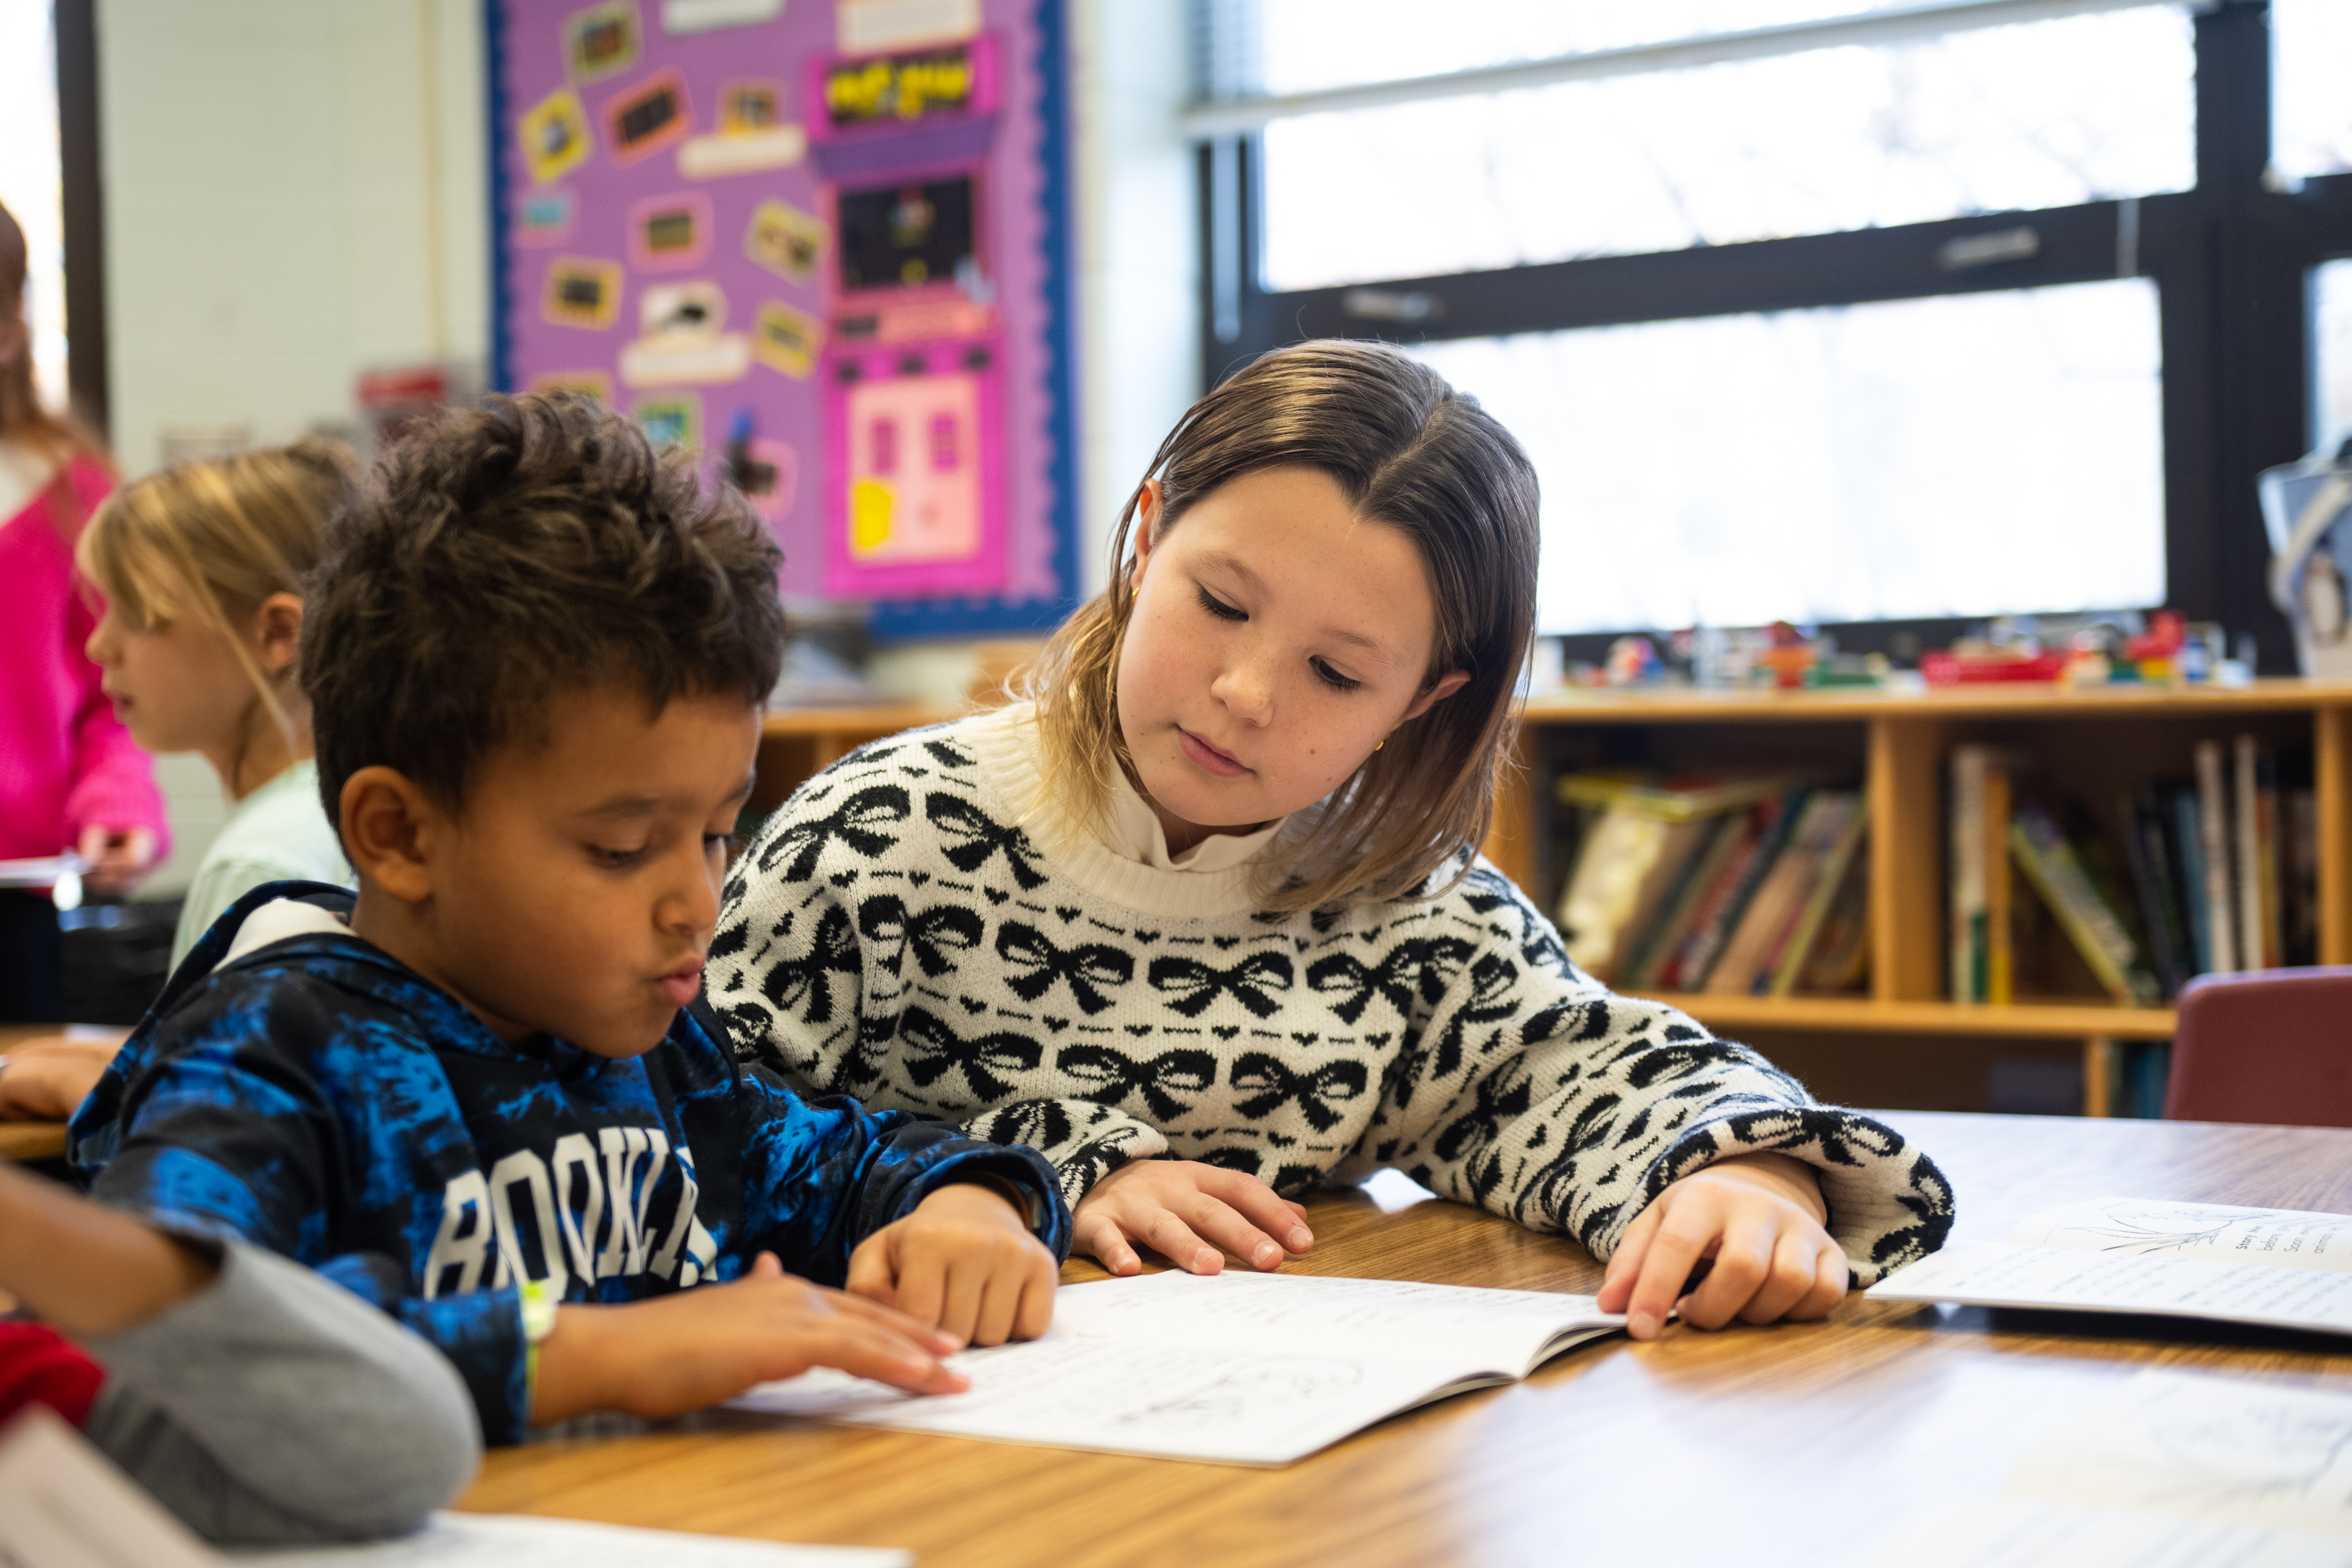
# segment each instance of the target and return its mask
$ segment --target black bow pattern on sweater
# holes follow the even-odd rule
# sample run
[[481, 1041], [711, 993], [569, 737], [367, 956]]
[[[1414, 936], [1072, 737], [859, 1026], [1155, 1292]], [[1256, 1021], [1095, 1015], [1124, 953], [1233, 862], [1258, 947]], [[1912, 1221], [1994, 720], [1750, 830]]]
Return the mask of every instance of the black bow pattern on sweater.
[[858, 907], [858, 931], [877, 946], [877, 960], [894, 974], [899, 973], [905, 953], [910, 947], [924, 974], [936, 978], [957, 968], [957, 955], [975, 949], [984, 934], [984, 921], [976, 911], [956, 905], [934, 905], [908, 918], [904, 902], [897, 895], [884, 894], [866, 899]]
[[761, 980], [761, 991], [779, 1010], [788, 1012], [799, 1007], [803, 1021], [819, 1025], [830, 1021], [834, 1009], [832, 975], [857, 976], [861, 968], [857, 944], [846, 911], [837, 907], [828, 907], [819, 921], [809, 952], [802, 957], [777, 963]]
[[1213, 1053], [1201, 1049], [1172, 1049], [1148, 1060], [1135, 1061], [1107, 1047], [1080, 1043], [1063, 1048], [1055, 1064], [1059, 1071], [1087, 1086], [1088, 1092], [1106, 1105], [1122, 1106], [1129, 1093], [1139, 1093], [1157, 1119], [1164, 1123], [1186, 1113], [1192, 1107], [1173, 1097], [1170, 1090], [1196, 1095], [1214, 1085], [1217, 1063]]
[[1271, 1017], [1281, 1005], [1269, 992], [1290, 990], [1295, 973], [1289, 957], [1282, 952], [1263, 952], [1223, 970], [1187, 958], [1169, 955], [1153, 959], [1146, 975], [1153, 989], [1170, 996], [1169, 1006], [1187, 1017], [1200, 1016], [1221, 994], [1228, 993], [1259, 1019]]
[[961, 841], [944, 846], [944, 857], [961, 872], [974, 873], [1001, 849], [1020, 888], [1032, 892], [1048, 879], [1032, 862], [1037, 853], [1025, 832], [1017, 826], [1001, 826], [968, 802], [955, 795], [934, 792], [926, 796], [925, 812], [929, 820], [949, 838]]
[[1369, 967], [1351, 954], [1340, 953], [1317, 961], [1307, 970], [1307, 985], [1322, 995], [1347, 994], [1332, 1009], [1343, 1022], [1356, 1024], [1375, 994], [1383, 997], [1402, 1019], [1410, 1018], [1416, 987], [1424, 1002], [1433, 1005], [1442, 996], [1450, 973], [1475, 956], [1474, 945], [1457, 937], [1409, 939], [1397, 944], [1374, 965]]
[[867, 858], [875, 858], [897, 844], [898, 838], [877, 828], [907, 822], [912, 812], [910, 796], [905, 786], [880, 784], [856, 792], [824, 818], [793, 818], [759, 853], [757, 865], [761, 872], [770, 872], [789, 857], [791, 863], [781, 874], [785, 881], [804, 881], [814, 874], [825, 844], [836, 839]]
[[1024, 922], [1006, 921], [1000, 929], [994, 951], [1009, 965], [1003, 982], [1024, 1001], [1035, 1002], [1051, 990], [1056, 979], [1065, 980], [1076, 1005], [1090, 1016], [1114, 1005], [1097, 987], [1122, 985], [1133, 977], [1133, 957], [1108, 944], [1088, 943], [1060, 950], [1040, 931]]
[[909, 1079], [919, 1088], [926, 1088], [950, 1070], [960, 1070], [977, 1103], [1003, 1100], [1013, 1092], [1015, 1085], [995, 1075], [1034, 1071], [1042, 1060], [1043, 1049], [1036, 1040], [1008, 1031], [993, 1032], [967, 1039], [957, 1033], [950, 1025], [920, 1007], [908, 1008], [899, 1026], [899, 1037], [908, 1047], [901, 1059]]
[[1294, 1073], [1274, 1055], [1250, 1051], [1234, 1060], [1229, 1082], [1237, 1089], [1264, 1091], [1234, 1106], [1235, 1112], [1253, 1121], [1262, 1119], [1287, 1102], [1296, 1101], [1302, 1114], [1318, 1131], [1328, 1131], [1343, 1119], [1345, 1111], [1333, 1106], [1335, 1100], [1343, 1104], [1361, 1097], [1370, 1079], [1363, 1063], [1347, 1060], [1328, 1062], [1308, 1072]]

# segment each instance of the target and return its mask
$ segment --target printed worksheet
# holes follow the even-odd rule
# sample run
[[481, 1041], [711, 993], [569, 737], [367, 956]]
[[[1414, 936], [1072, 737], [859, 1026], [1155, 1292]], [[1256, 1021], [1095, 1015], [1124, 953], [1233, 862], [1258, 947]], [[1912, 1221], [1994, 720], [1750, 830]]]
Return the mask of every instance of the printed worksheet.
[[2352, 1215], [2145, 1199], [2100, 1198], [2055, 1207], [2027, 1217], [2000, 1243], [1957, 1243], [1892, 1275], [1866, 1292], [1874, 1300], [2182, 1316], [2332, 1333], [2352, 1332]]
[[997, 1440], [1244, 1464], [1287, 1464], [1400, 1411], [1465, 1390], [1513, 1381], [1570, 1346], [1623, 1327], [1622, 1316], [1597, 1312], [1593, 1297], [1238, 1271], [1205, 1277], [1169, 1272], [1063, 1288], [1052, 1332], [1037, 1342], [966, 1352], [951, 1361], [974, 1384], [965, 1394], [916, 1398], [843, 1373], [820, 1371], [758, 1388], [731, 1403], [738, 1408]]
[[2352, 1275], [2189, 1258], [1980, 1242], [1949, 1244], [1940, 1252], [1905, 1268], [1865, 1292], [1871, 1300], [2147, 1314], [2205, 1319], [2331, 1333], [2352, 1333]]
[[2267, 1382], [2150, 1368], [2117, 1384], [2112, 1391], [2052, 1422], [2020, 1460], [2006, 1490], [2016, 1498], [2147, 1510], [2272, 1528], [2352, 1535], [2352, 1395]]
[[2352, 1215], [2311, 1212], [2107, 1197], [2043, 1210], [2021, 1222], [2006, 1238], [2014, 1243], [2299, 1268], [2352, 1271]]

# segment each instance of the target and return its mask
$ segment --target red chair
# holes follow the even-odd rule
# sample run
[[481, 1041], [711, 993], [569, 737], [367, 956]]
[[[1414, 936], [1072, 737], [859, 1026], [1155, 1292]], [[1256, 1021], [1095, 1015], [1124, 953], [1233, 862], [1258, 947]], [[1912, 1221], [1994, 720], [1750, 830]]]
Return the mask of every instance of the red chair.
[[2198, 977], [2184, 987], [2179, 998], [2164, 1114], [2169, 1120], [2352, 1127], [2352, 965], [2272, 970]]

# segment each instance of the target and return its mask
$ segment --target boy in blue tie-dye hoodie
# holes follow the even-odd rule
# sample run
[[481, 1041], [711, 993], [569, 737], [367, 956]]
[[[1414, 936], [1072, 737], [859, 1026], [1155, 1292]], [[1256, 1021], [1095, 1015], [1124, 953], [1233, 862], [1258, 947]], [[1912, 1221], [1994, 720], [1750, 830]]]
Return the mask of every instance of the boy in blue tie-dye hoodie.
[[821, 1363], [929, 1393], [963, 1386], [939, 1355], [1044, 1331], [1069, 1224], [1052, 1171], [1034, 1152], [968, 1140], [950, 1127], [836, 1099], [807, 1102], [761, 1068], [737, 1065], [698, 994], [730, 828], [750, 791], [762, 702], [782, 655], [775, 547], [731, 489], [706, 497], [687, 458], [655, 454], [631, 424], [562, 394], [446, 415], [392, 452], [370, 497], [332, 527], [307, 616], [301, 674], [315, 713], [321, 792], [359, 879], [359, 892], [278, 883], [241, 899], [193, 952], [73, 1123], [72, 1162], [97, 1195], [174, 1226], [254, 1242], [307, 1263], [396, 1315], [456, 1363], [491, 1442], [591, 1409], [664, 1415]]

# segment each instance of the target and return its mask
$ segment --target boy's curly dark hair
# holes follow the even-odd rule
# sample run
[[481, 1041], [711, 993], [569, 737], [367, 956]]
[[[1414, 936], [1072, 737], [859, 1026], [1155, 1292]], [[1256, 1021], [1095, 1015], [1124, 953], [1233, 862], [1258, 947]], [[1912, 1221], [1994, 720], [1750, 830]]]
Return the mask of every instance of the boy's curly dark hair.
[[776, 585], [782, 552], [731, 485], [703, 492], [692, 457], [673, 447], [657, 455], [635, 424], [575, 393], [490, 397], [481, 408], [443, 411], [406, 436], [383, 458], [365, 496], [331, 527], [307, 592], [300, 680], [312, 705], [320, 788], [330, 821], [338, 821], [343, 784], [363, 766], [390, 765], [453, 809], [462, 805], [469, 777], [486, 755], [505, 743], [544, 743], [549, 699], [555, 693], [616, 679], [636, 684], [656, 712], [682, 693], [731, 693], [761, 703], [779, 677], [786, 629]]

